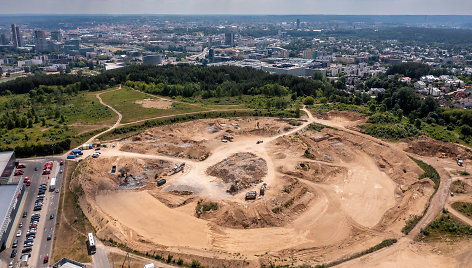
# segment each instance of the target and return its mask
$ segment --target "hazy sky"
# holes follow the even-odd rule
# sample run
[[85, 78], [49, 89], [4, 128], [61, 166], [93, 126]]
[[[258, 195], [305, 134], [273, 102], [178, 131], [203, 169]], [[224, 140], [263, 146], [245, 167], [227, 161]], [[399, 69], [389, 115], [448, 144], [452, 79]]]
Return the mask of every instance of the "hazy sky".
[[455, 14], [472, 15], [472, 0], [336, 0], [332, 1], [326, 0], [0, 0], [0, 14], [87, 14], [208, 14]]

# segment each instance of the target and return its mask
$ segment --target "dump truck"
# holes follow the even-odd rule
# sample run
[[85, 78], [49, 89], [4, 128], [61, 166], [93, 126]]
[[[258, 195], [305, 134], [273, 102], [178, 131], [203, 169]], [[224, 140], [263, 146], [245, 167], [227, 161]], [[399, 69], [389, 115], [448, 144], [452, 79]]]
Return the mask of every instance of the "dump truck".
[[67, 158], [68, 159], [75, 159], [76, 157], [76, 155], [74, 154], [70, 154], [72, 155], [68, 155]]
[[165, 184], [166, 182], [166, 180], [165, 179], [161, 179], [157, 181], [157, 186], [161, 186]]
[[457, 162], [458, 166], [463, 166], [463, 161], [461, 155], [458, 155], [457, 158]]
[[111, 171], [111, 173], [115, 173], [116, 171], [116, 166], [118, 165], [114, 164], [113, 165]]
[[255, 200], [257, 196], [257, 192], [255, 191], [250, 191], [246, 193], [245, 200]]

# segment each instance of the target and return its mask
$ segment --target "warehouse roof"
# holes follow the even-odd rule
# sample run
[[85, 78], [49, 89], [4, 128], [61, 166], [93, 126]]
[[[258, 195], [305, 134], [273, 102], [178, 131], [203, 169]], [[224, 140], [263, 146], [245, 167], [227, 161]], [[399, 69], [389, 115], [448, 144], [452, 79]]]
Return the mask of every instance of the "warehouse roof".
[[13, 151], [8, 151], [6, 152], [0, 152], [0, 174], [2, 174], [8, 163], [14, 153]]
[[12, 185], [0, 185], [0, 230], [1, 230], [5, 222], [6, 217], [10, 207], [12, 201], [16, 191], [16, 188], [19, 186], [15, 184], [10, 184]]

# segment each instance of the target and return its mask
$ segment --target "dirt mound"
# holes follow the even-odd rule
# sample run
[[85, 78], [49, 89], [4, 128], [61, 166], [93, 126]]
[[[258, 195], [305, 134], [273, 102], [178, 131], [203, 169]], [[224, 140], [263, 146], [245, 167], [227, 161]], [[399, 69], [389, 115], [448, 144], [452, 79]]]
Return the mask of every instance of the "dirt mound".
[[407, 152], [411, 152], [420, 155], [424, 156], [441, 157], [444, 153], [447, 157], [455, 159], [459, 155], [461, 155], [463, 159], [472, 159], [472, 149], [467, 148], [453, 143], [448, 143], [436, 140], [426, 136], [421, 136], [408, 142], [408, 149], [406, 149]]
[[315, 195], [309, 189], [306, 184], [302, 183], [297, 179], [292, 178], [285, 176], [282, 181], [286, 182], [282, 186], [282, 191], [271, 197], [265, 196], [258, 200], [250, 202], [244, 203], [231, 202], [219, 203], [217, 210], [210, 210], [200, 215], [200, 218], [209, 220], [220, 226], [241, 229], [239, 228], [247, 229], [284, 226], [308, 208], [309, 204]]
[[226, 183], [230, 183], [231, 185], [227, 192], [234, 194], [255, 184], [262, 182], [262, 178], [266, 175], [268, 170], [266, 161], [252, 153], [237, 153], [207, 169], [207, 174], [220, 178]]

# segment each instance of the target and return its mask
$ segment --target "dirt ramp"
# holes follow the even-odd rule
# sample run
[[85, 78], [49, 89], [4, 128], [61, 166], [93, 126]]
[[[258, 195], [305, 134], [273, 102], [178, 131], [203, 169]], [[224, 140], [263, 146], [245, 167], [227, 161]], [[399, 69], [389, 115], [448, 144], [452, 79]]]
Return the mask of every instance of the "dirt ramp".
[[227, 192], [234, 194], [255, 184], [262, 182], [262, 178], [267, 175], [268, 170], [266, 161], [252, 153], [237, 153], [210, 167], [207, 171], [208, 174], [222, 179], [226, 183], [231, 184]]

